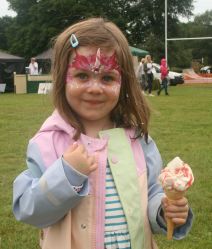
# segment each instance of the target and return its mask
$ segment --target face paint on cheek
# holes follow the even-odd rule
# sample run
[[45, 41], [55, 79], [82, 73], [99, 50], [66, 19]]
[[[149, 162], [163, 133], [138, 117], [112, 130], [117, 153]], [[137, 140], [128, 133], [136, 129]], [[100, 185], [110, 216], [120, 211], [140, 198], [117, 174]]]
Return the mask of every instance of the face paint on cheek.
[[120, 92], [120, 85], [116, 85], [118, 86], [113, 86], [111, 90], [115, 96], [118, 96]]
[[103, 89], [107, 92], [109, 92], [115, 96], [118, 96], [120, 92], [120, 84], [116, 84], [118, 85], [114, 85], [110, 87], [108, 87], [102, 86], [102, 90]]
[[80, 87], [78, 83], [74, 81], [68, 84], [68, 86], [72, 89], [79, 89]]
[[66, 84], [72, 89], [76, 89], [80, 88], [80, 86], [76, 80], [74, 80], [74, 76], [73, 78], [71, 71], [71, 68], [69, 67], [67, 72], [66, 79]]
[[79, 87], [78, 83], [74, 80], [72, 75], [69, 71], [71, 70], [69, 68], [66, 76], [66, 83], [69, 88], [74, 89], [78, 89]]
[[118, 81], [115, 83], [117, 84], [115, 84], [111, 87], [111, 91], [113, 92], [115, 96], [118, 96], [120, 93], [121, 83], [122, 85], [121, 80], [121, 76], [120, 72], [118, 72], [119, 76]]

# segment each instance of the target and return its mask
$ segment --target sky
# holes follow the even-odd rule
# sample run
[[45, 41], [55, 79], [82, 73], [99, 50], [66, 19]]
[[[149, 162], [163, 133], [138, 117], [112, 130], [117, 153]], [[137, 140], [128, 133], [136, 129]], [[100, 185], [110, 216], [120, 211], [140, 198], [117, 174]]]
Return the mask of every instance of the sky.
[[[193, 11], [195, 15], [201, 14], [205, 12], [207, 10], [212, 10], [212, 0], [194, 0], [194, 11]], [[8, 4], [7, 0], [0, 0], [0, 17], [7, 15], [11, 16], [15, 16], [15, 12], [8, 10]]]

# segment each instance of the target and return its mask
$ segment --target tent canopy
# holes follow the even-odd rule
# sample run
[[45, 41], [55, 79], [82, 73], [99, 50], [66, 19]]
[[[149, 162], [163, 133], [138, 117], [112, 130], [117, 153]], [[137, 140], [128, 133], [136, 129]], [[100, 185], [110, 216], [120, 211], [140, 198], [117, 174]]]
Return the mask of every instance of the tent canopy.
[[51, 60], [52, 58], [53, 49], [51, 48], [49, 48], [49, 49], [41, 53], [34, 57], [38, 60]]
[[24, 58], [14, 55], [7, 53], [1, 50], [0, 51], [0, 62], [23, 62], [24, 60]]
[[48, 49], [37, 55], [35, 57], [38, 62], [40, 70], [41, 69], [42, 69], [42, 73], [47, 74], [49, 74], [51, 70], [51, 62], [53, 53], [53, 49], [51, 48]]
[[145, 50], [140, 49], [135, 47], [129, 46], [131, 51], [132, 55], [137, 56], [144, 57], [149, 54], [149, 52]]
[[15, 71], [18, 75], [19, 74], [24, 72], [24, 69], [25, 59], [21, 57], [14, 55], [8, 53], [1, 50], [0, 51], [0, 83], [6, 83], [6, 92], [13, 92], [14, 90], [13, 78], [13, 74]]

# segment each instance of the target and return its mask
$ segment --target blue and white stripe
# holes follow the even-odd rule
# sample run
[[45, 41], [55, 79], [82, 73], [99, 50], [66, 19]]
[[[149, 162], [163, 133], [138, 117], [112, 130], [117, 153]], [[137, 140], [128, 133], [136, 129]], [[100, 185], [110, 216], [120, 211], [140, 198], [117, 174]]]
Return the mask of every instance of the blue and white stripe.
[[106, 171], [106, 191], [105, 212], [105, 241], [104, 245], [106, 249], [130, 249], [130, 238], [128, 230], [127, 223], [125, 216], [119, 197], [113, 178], [111, 171], [109, 166], [107, 166]]

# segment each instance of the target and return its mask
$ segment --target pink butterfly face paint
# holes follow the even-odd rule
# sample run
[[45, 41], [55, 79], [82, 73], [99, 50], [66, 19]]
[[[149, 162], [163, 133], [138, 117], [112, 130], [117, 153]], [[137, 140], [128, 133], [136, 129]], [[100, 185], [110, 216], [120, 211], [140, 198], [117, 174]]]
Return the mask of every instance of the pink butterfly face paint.
[[80, 54], [76, 51], [76, 55], [73, 60], [68, 66], [67, 74], [66, 79], [67, 84], [69, 84], [71, 88], [87, 88], [93, 86], [99, 87], [105, 90], [111, 91], [115, 94], [119, 93], [121, 83], [121, 79], [120, 68], [117, 62], [115, 52], [111, 56], [107, 56], [101, 53], [100, 47], [95, 54], [87, 55], [87, 56]]

